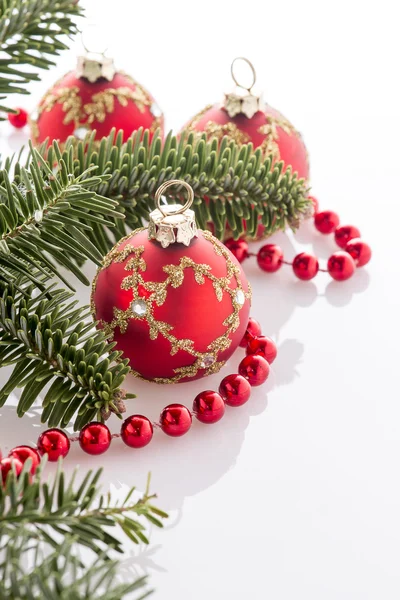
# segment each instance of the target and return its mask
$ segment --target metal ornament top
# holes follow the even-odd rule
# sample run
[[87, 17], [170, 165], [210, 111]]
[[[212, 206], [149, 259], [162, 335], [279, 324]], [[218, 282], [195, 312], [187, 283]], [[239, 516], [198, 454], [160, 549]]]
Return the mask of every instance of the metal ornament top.
[[85, 55], [79, 56], [77, 60], [76, 75], [79, 79], [84, 78], [93, 83], [103, 78], [111, 82], [116, 72], [116, 71], [113, 59], [105, 56], [103, 53], [99, 53], [87, 52]]
[[[224, 107], [231, 118], [239, 114], [244, 114], [246, 117], [251, 118], [259, 111], [263, 110], [265, 106], [261, 93], [254, 90], [253, 88], [256, 81], [256, 73], [254, 67], [250, 61], [243, 57], [236, 57], [231, 64], [231, 74], [236, 86], [234, 90], [225, 94]], [[234, 72], [234, 66], [237, 61], [244, 61], [250, 67], [252, 74], [252, 82], [249, 88], [239, 83]]]
[[[150, 213], [149, 218], [148, 235], [150, 239], [158, 240], [163, 248], [165, 248], [174, 243], [180, 243], [189, 246], [192, 239], [197, 236], [197, 229], [194, 210], [189, 209], [193, 202], [194, 196], [193, 190], [189, 184], [182, 180], [169, 180], [161, 185], [157, 190], [155, 194], [156, 209]], [[188, 198], [184, 205], [175, 204], [169, 205], [160, 203], [161, 197], [168, 187], [173, 185], [182, 186], [188, 191]]]

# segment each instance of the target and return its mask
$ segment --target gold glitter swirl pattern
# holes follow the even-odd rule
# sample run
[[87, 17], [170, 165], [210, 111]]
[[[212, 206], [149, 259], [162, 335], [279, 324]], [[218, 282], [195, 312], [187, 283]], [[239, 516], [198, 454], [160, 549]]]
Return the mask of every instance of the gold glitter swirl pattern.
[[[96, 319], [93, 299], [99, 272], [115, 262], [120, 263], [127, 260], [124, 268], [128, 274], [122, 281], [121, 290], [132, 290], [132, 302], [125, 311], [114, 306], [112, 323], [99, 321], [107, 338], [112, 339], [115, 329], [118, 328], [122, 334], [126, 332], [131, 319], [145, 320], [149, 327], [149, 338], [155, 340], [160, 334], [171, 343], [171, 356], [182, 350], [192, 355], [196, 359], [192, 365], [176, 368], [174, 377], [152, 379], [157, 383], [174, 383], [185, 377], [195, 377], [200, 369], [207, 375], [218, 372], [225, 362], [218, 361], [218, 354], [228, 349], [231, 343], [230, 335], [236, 331], [240, 324], [239, 313], [246, 299], [251, 299], [251, 289], [244, 291], [240, 277], [241, 270], [232, 262], [228, 252], [209, 231], [202, 231], [204, 238], [212, 244], [217, 255], [225, 257], [228, 272], [222, 277], [217, 277], [211, 273], [211, 266], [197, 263], [189, 257], [181, 257], [178, 264], [167, 264], [162, 268], [167, 277], [161, 282], [145, 281], [142, 275], [146, 270], [146, 263], [143, 257], [144, 247], [127, 244], [122, 250], [118, 250], [122, 239], [105, 258], [93, 282], [91, 304], [93, 318]], [[230, 294], [233, 309], [222, 324], [226, 329], [225, 333], [208, 344], [206, 352], [200, 352], [195, 349], [193, 340], [177, 338], [173, 333], [173, 325], [156, 319], [154, 315], [155, 307], [163, 305], [167, 298], [169, 287], [178, 288], [183, 284], [187, 268], [193, 270], [196, 283], [203, 286], [206, 279], [211, 280], [218, 301], [222, 301], [224, 293]], [[141, 311], [139, 314], [132, 309], [135, 301], [141, 301]], [[123, 239], [131, 239], [133, 235], [144, 229], [142, 227]], [[229, 287], [233, 279], [237, 283], [235, 288]], [[147, 291], [147, 298], [141, 295], [140, 290]], [[140, 378], [140, 374], [132, 370], [133, 374]]]

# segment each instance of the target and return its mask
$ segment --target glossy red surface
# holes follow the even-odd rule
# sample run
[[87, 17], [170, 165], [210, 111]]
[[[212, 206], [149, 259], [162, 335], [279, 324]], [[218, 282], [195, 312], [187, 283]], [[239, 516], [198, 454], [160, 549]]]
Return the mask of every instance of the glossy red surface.
[[352, 257], [355, 262], [356, 267], [362, 267], [370, 261], [372, 253], [370, 246], [365, 242], [358, 238], [355, 238], [348, 242], [344, 250], [349, 253]]
[[109, 428], [104, 423], [96, 422], [92, 422], [85, 425], [79, 434], [79, 443], [83, 451], [92, 455], [100, 455], [107, 451], [111, 444], [111, 434]]
[[70, 441], [67, 435], [62, 430], [55, 428], [51, 428], [42, 433], [39, 437], [37, 445], [38, 451], [41, 456], [47, 453], [49, 462], [56, 462], [60, 457], [64, 457], [68, 454], [70, 447]]
[[153, 425], [147, 417], [140, 415], [132, 415], [125, 420], [121, 428], [121, 438], [125, 444], [133, 448], [140, 448], [149, 444], [153, 436]]
[[24, 464], [26, 460], [31, 459], [32, 463], [31, 464], [31, 471], [30, 469], [31, 475], [35, 473], [36, 469], [40, 463], [40, 456], [37, 450], [29, 446], [23, 445], [15, 447], [9, 454], [9, 457], [17, 458]]
[[206, 390], [197, 395], [193, 403], [193, 410], [198, 420], [204, 423], [215, 423], [221, 419], [225, 412], [225, 404], [220, 394], [211, 390]]
[[[188, 267], [184, 272], [183, 284], [176, 288], [169, 286], [165, 302], [160, 307], [153, 301], [153, 313], [155, 318], [172, 326], [173, 335], [180, 339], [188, 339], [193, 341], [194, 347], [197, 351], [207, 353], [209, 345], [226, 332], [227, 326], [223, 324], [225, 320], [233, 311], [232, 299], [228, 293], [223, 293], [222, 300], [218, 301], [212, 282], [207, 277], [201, 285], [196, 282], [194, 270]], [[122, 333], [118, 327], [114, 330], [114, 340], [118, 347], [130, 361], [130, 366], [147, 380], [157, 377], [168, 378], [174, 377], [176, 368], [192, 365], [196, 360], [194, 356], [181, 348], [176, 354], [171, 355], [171, 343], [161, 335], [154, 339], [150, 339], [150, 330], [146, 319], [130, 318], [126, 333]], [[225, 277], [227, 272], [226, 258], [216, 254], [213, 244], [204, 238], [200, 231], [198, 238], [194, 238], [189, 247], [175, 243], [164, 249], [158, 242], [148, 240], [148, 234], [146, 230], [132, 235], [118, 246], [120, 250], [128, 244], [135, 246], [144, 246], [143, 258], [148, 266], [141, 274], [146, 281], [161, 282], [166, 278], [165, 265], [178, 265], [182, 257], [189, 257], [198, 264], [206, 264], [210, 266], [210, 272], [218, 277]], [[126, 310], [134, 298], [132, 290], [121, 290], [121, 283], [128, 274], [124, 267], [129, 259], [113, 264], [99, 272], [96, 288], [93, 295], [93, 300], [96, 307], [96, 318], [110, 323], [114, 315], [114, 308]], [[246, 299], [239, 312], [239, 327], [230, 335], [231, 343], [228, 348], [218, 353], [217, 361], [225, 361], [231, 356], [243, 338], [249, 318], [250, 302]], [[232, 255], [232, 260], [240, 270], [240, 279], [244, 290], [248, 291], [248, 284], [243, 271], [236, 259]], [[233, 276], [229, 287], [234, 289], [237, 284]], [[196, 378], [204, 376], [204, 369], [199, 369]]]
[[15, 114], [9, 113], [8, 112], [7, 117], [11, 125], [16, 128], [23, 128], [27, 123], [28, 119], [28, 115], [27, 111], [22, 108], [15, 108], [18, 112]]
[[225, 241], [225, 244], [235, 257], [240, 264], [249, 256], [248, 251], [249, 251], [249, 247], [248, 243], [245, 239], [241, 238], [237, 240], [233, 239], [234, 238], [230, 238]]
[[353, 274], [356, 268], [355, 263], [353, 259], [350, 254], [344, 251], [338, 251], [331, 256], [328, 260], [327, 267], [328, 271], [332, 278], [338, 281], [343, 281], [349, 279]]
[[246, 351], [247, 355], [251, 355], [256, 354], [261, 356], [266, 359], [269, 364], [272, 364], [275, 359], [277, 355], [277, 348], [275, 342], [270, 338], [266, 336], [259, 336], [250, 340], [247, 347]]
[[257, 261], [260, 268], [265, 271], [270, 273], [275, 272], [280, 269], [282, 265], [283, 257], [283, 251], [278, 245], [274, 244], [266, 244], [259, 249], [257, 256]]
[[247, 379], [251, 386], [258, 386], [263, 384], [267, 379], [269, 375], [270, 369], [268, 362], [260, 355], [248, 355], [240, 362], [239, 367], [239, 374], [243, 376], [246, 380]]
[[6, 482], [7, 476], [9, 472], [14, 466], [17, 477], [23, 469], [23, 464], [18, 458], [12, 457], [6, 457], [1, 460], [0, 464], [0, 468], [1, 480], [4, 485]]
[[192, 423], [192, 417], [188, 408], [180, 404], [170, 404], [162, 410], [160, 417], [160, 425], [163, 432], [172, 437], [178, 437], [183, 435], [189, 431]]
[[251, 393], [251, 386], [247, 379], [245, 379], [242, 375], [236, 374], [230, 374], [221, 381], [219, 388], [219, 392], [226, 404], [232, 407], [240, 406], [244, 404], [249, 400]]
[[294, 259], [292, 264], [293, 272], [299, 279], [304, 280], [309, 280], [315, 277], [319, 269], [319, 265], [318, 260], [316, 257], [305, 252], [304, 252], [297, 255]]
[[261, 326], [259, 322], [254, 319], [255, 318], [250, 317], [247, 324], [246, 331], [240, 343], [241, 348], [242, 347], [247, 347], [248, 343], [253, 337], [258, 336], [261, 334]]
[[339, 217], [336, 213], [332, 211], [327, 210], [316, 213], [314, 217], [314, 222], [315, 226], [320, 233], [327, 234], [333, 233], [339, 225]]
[[349, 241], [355, 238], [360, 238], [361, 234], [358, 228], [354, 226], [350, 225], [342, 225], [337, 227], [334, 234], [335, 240], [337, 244], [340, 248], [344, 249]]

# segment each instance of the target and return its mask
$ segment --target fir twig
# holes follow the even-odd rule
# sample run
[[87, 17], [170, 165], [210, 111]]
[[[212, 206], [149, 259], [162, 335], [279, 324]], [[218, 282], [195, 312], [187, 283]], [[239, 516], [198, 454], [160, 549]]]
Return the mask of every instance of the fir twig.
[[[61, 463], [53, 481], [44, 481], [43, 472], [44, 460], [32, 479], [30, 475], [30, 461], [26, 462], [21, 476], [17, 477], [14, 471], [10, 471], [5, 482], [0, 485], [0, 598], [24, 599], [49, 598], [53, 600], [93, 600], [100, 598], [110, 600], [119, 600], [129, 593], [142, 590], [147, 578], [118, 584], [118, 572], [119, 562], [113, 558], [113, 552], [122, 553], [121, 540], [110, 532], [118, 527], [135, 543], [148, 543], [145, 521], [162, 528], [162, 519], [168, 517], [165, 513], [153, 505], [154, 496], [147, 489], [143, 497], [137, 500], [132, 499], [135, 488], [131, 489], [122, 503], [112, 503], [109, 495], [101, 495], [98, 484], [101, 473], [89, 471], [79, 486], [75, 484], [76, 471], [70, 481], [66, 481]], [[79, 552], [83, 548], [89, 549], [93, 558], [82, 563]], [[147, 596], [149, 592], [145, 592], [140, 598]]]

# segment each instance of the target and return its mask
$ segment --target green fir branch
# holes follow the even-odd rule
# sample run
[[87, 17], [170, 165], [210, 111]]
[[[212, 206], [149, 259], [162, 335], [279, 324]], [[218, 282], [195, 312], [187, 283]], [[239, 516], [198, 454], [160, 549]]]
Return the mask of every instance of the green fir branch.
[[[71, 0], [0, 0], [0, 101], [4, 100], [6, 95], [15, 93], [28, 95], [27, 84], [32, 81], [40, 81], [38, 70], [48, 69], [55, 64], [50, 58], [59, 55], [61, 51], [67, 49], [68, 45], [62, 40], [64, 35], [71, 36], [77, 33], [77, 29], [74, 19], [83, 13], [78, 3]], [[4, 106], [0, 106], [0, 111], [12, 112], [12, 110]]]
[[11, 376], [0, 391], [0, 406], [4, 405], [11, 393], [17, 388], [23, 388], [17, 407], [17, 413], [20, 418], [29, 410], [40, 394], [44, 393], [41, 420], [53, 427], [57, 426], [66, 427], [74, 417], [74, 430], [79, 430], [87, 423], [96, 418], [101, 421], [112, 412], [121, 417], [122, 399], [135, 397], [120, 388], [129, 370], [128, 359], [123, 359], [120, 352], [114, 350], [115, 343], [108, 343], [102, 331], [96, 331], [87, 306], [77, 307], [72, 293], [49, 286], [40, 295], [34, 293], [34, 285], [14, 287], [0, 282], [0, 366], [14, 365]]
[[[140, 599], [150, 594], [142, 588], [146, 585], [146, 577], [120, 584], [118, 576], [120, 562], [114, 556], [123, 551], [121, 540], [112, 533], [118, 529], [129, 537], [132, 542], [148, 544], [146, 523], [160, 527], [167, 514], [153, 505], [154, 496], [149, 493], [149, 481], [143, 497], [133, 501], [134, 487], [130, 490], [122, 503], [112, 503], [110, 495], [101, 495], [99, 484], [101, 470], [94, 473], [90, 470], [79, 485], [75, 482], [76, 472], [67, 482], [61, 462], [53, 481], [45, 479], [43, 475], [44, 459], [32, 479], [28, 460], [22, 473], [18, 478], [13, 469], [9, 472], [6, 481], [0, 484], [0, 599], [26, 600], [44, 598], [54, 600], [93, 600], [97, 599], [118, 600], [133, 592], [141, 592]], [[90, 552], [90, 559], [81, 560], [80, 553], [83, 548]]]

